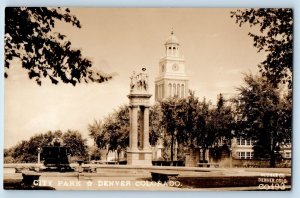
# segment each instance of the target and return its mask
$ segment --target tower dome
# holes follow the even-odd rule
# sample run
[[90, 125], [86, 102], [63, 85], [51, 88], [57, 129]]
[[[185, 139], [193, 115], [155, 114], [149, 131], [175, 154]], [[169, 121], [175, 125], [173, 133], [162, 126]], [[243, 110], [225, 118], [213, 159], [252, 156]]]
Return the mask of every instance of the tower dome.
[[168, 38], [165, 44], [167, 45], [168, 44], [178, 44], [179, 46], [179, 41], [176, 36], [175, 36], [173, 31], [171, 31], [171, 34]]
[[173, 30], [172, 29], [171, 34], [168, 38], [165, 44], [166, 54], [166, 56], [171, 57], [169, 56], [175, 57], [179, 57], [179, 50], [180, 52], [179, 47], [179, 42], [177, 38], [174, 34]]

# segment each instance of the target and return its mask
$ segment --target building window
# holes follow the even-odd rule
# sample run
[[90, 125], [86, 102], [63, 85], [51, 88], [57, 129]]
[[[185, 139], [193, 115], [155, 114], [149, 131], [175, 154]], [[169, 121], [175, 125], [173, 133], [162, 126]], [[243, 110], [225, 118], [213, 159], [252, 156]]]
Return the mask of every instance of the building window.
[[252, 140], [250, 139], [237, 138], [237, 145], [242, 146], [252, 146]]
[[158, 85], [156, 83], [155, 88], [155, 95], [157, 101], [158, 99]]
[[163, 98], [162, 93], [162, 85], [159, 85], [159, 99], [162, 99]]
[[184, 98], [185, 97], [184, 94], [184, 85], [182, 83], [181, 88], [181, 97]]
[[253, 152], [238, 152], [238, 158], [241, 159], [253, 159], [253, 155], [254, 157]]
[[240, 145], [246, 145], [246, 143], [244, 139], [240, 139]]
[[169, 86], [169, 97], [172, 97], [172, 86], [170, 82], [168, 86]]
[[177, 95], [180, 99], [180, 84], [177, 84]]
[[173, 96], [176, 96], [176, 84], [174, 82], [173, 87]]
[[251, 145], [251, 141], [252, 140], [248, 139], [246, 141], [245, 139], [246, 145]]
[[160, 100], [161, 99], [160, 86], [159, 84], [158, 86], [158, 99]]
[[246, 159], [251, 159], [251, 152], [246, 152]]
[[241, 159], [245, 159], [245, 156], [246, 158], [245, 152], [239, 152], [239, 158]]

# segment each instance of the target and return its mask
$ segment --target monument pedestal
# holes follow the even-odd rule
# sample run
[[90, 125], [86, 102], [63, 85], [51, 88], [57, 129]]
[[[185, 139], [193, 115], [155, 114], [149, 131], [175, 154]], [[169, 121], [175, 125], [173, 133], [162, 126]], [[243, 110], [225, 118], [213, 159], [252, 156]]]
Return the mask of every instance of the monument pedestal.
[[150, 150], [128, 150], [127, 153], [127, 165], [137, 165], [148, 166], [152, 166], [152, 151]]

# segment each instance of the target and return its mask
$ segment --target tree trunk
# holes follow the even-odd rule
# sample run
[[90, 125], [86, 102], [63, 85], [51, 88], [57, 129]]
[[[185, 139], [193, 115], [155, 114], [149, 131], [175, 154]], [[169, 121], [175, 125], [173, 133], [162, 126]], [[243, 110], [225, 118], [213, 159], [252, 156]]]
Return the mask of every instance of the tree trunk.
[[117, 164], [119, 164], [119, 158], [120, 152], [121, 151], [117, 150]]
[[108, 162], [108, 158], [109, 150], [107, 150], [106, 155], [106, 163], [105, 161], [106, 165]]
[[[178, 156], [182, 156], [182, 152], [183, 148], [182, 150], [182, 145], [178, 143], [177, 144], [177, 162], [179, 160]], [[182, 159], [182, 158], [181, 157], [181, 159]]]
[[271, 131], [271, 144], [270, 159], [270, 168], [275, 168], [276, 159], [275, 152], [276, 143], [275, 143], [273, 134]]
[[172, 133], [171, 142], [171, 167], [173, 165], [174, 153], [174, 136]]
[[271, 149], [270, 158], [270, 168], [275, 168], [276, 166], [276, 161], [275, 150], [275, 146], [274, 145], [276, 144], [273, 144]]
[[203, 164], [205, 162], [206, 158], [206, 148], [202, 148], [202, 158]]
[[270, 164], [270, 168], [275, 168], [276, 166], [276, 162], [274, 161], [276, 161], [274, 153], [271, 153]]

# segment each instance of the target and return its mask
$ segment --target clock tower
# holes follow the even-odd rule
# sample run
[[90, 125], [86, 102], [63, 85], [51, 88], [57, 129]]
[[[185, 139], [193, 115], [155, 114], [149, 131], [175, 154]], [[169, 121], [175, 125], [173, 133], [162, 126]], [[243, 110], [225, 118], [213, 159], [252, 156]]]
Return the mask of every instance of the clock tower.
[[159, 72], [158, 76], [155, 80], [155, 101], [159, 101], [170, 97], [174, 97], [183, 98], [187, 96], [188, 92], [188, 77], [186, 73], [185, 63], [184, 59], [180, 54], [180, 46], [179, 42], [177, 38], [171, 30], [171, 34], [164, 45], [165, 45], [165, 56], [159, 60]]

